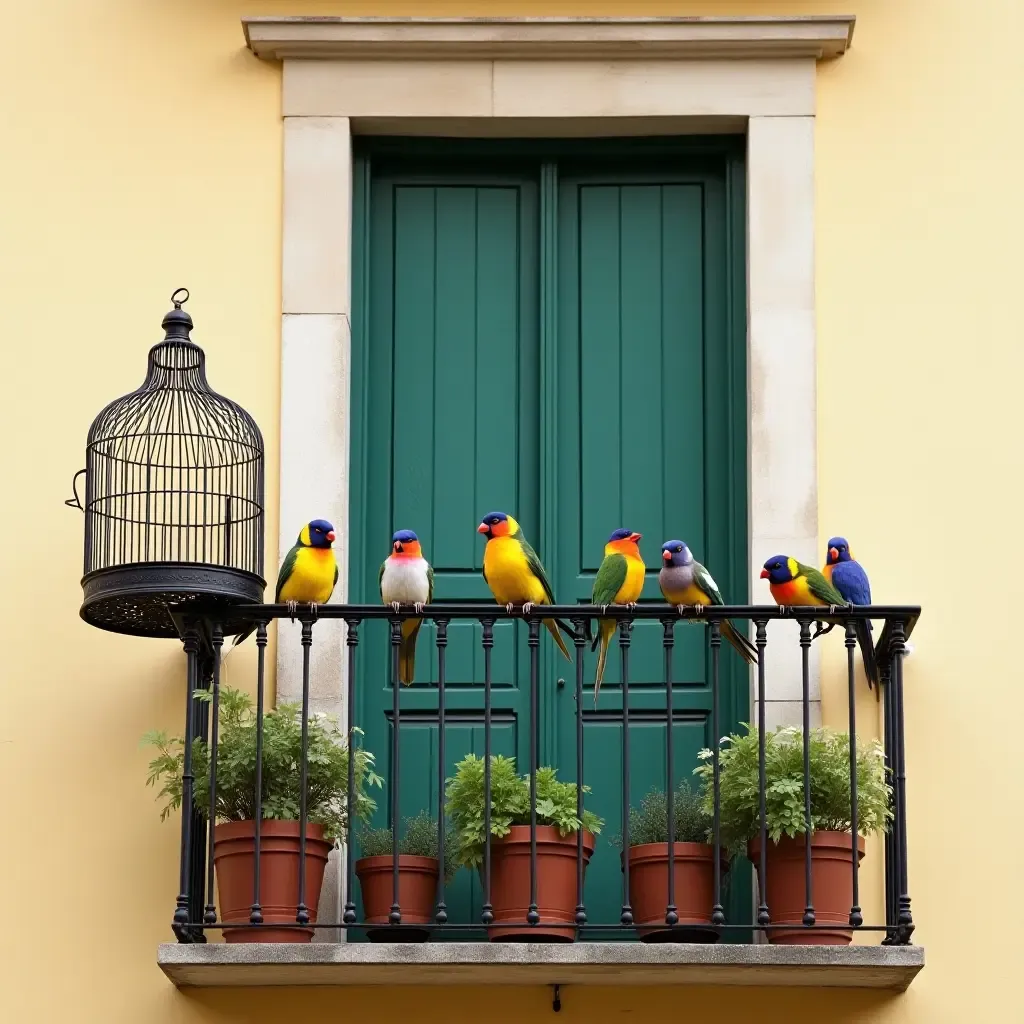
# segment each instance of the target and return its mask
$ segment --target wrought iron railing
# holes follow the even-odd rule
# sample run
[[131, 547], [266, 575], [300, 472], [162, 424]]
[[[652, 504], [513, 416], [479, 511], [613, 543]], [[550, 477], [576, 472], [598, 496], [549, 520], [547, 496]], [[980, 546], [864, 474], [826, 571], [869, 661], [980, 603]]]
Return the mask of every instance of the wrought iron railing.
[[[440, 863], [445, 864], [446, 656], [452, 622], [479, 622], [483, 662], [482, 682], [485, 790], [489, 796], [493, 721], [492, 657], [495, 624], [512, 619], [526, 622], [529, 649], [530, 855], [531, 902], [526, 925], [537, 924], [536, 779], [541, 708], [539, 694], [541, 620], [553, 617], [572, 624], [575, 634], [575, 781], [584, 783], [584, 652], [591, 624], [599, 617], [616, 620], [621, 664], [621, 709], [611, 713], [621, 721], [623, 750], [621, 776], [622, 879], [621, 910], [617, 921], [592, 921], [584, 896], [583, 830], [577, 831], [575, 923], [579, 939], [635, 936], [629, 889], [630, 723], [630, 635], [635, 622], [657, 620], [663, 627], [664, 680], [672, 681], [677, 625], [684, 622], [705, 624], [710, 683], [714, 810], [712, 835], [714, 873], [712, 930], [722, 938], [794, 927], [775, 923], [766, 896], [768, 837], [766, 815], [766, 653], [770, 623], [785, 619], [798, 621], [801, 658], [806, 826], [811, 822], [808, 751], [812, 704], [810, 654], [813, 624], [829, 620], [845, 628], [847, 705], [850, 757], [852, 900], [847, 924], [852, 931], [877, 932], [884, 944], [909, 944], [914, 929], [908, 879], [903, 660], [921, 609], [912, 606], [820, 607], [730, 606], [676, 609], [666, 605], [600, 608], [590, 605], [537, 607], [525, 616], [485, 602], [428, 605], [421, 613], [376, 605], [299, 606], [295, 616], [301, 623], [302, 667], [302, 746], [299, 819], [300, 855], [293, 922], [276, 928], [346, 929], [353, 938], [372, 930], [358, 915], [353, 855], [346, 857], [341, 920], [310, 920], [305, 865], [307, 810], [307, 725], [310, 707], [310, 661], [318, 620], [339, 619], [346, 623], [345, 706], [351, 716], [360, 685], [362, 626], [382, 619], [390, 624], [392, 717], [388, 818], [393, 845], [393, 903], [387, 925], [398, 939], [404, 927], [399, 892], [400, 737], [403, 715], [397, 660], [403, 620], [416, 616], [435, 625], [430, 652], [436, 672], [438, 827]], [[287, 605], [268, 604], [198, 611], [194, 605], [173, 612], [187, 654], [187, 703], [181, 815], [180, 882], [172, 929], [180, 942], [204, 942], [209, 931], [262, 926], [260, 867], [262, 732], [265, 708], [266, 656], [269, 623], [292, 616]], [[256, 814], [253, 901], [248, 922], [231, 924], [219, 919], [214, 899], [213, 824], [198, 815], [190, 757], [192, 740], [206, 737], [211, 745], [209, 806], [216, 806], [217, 770], [216, 743], [224, 637], [240, 631], [240, 623], [256, 625], [256, 767], [253, 798]], [[726, 620], [753, 624], [757, 663], [753, 667], [759, 763], [760, 841], [752, 872], [758, 898], [750, 904], [750, 915], [728, 920], [724, 909], [719, 804], [719, 758], [722, 624]], [[891, 823], [884, 836], [885, 922], [865, 922], [860, 905], [858, 831], [856, 622], [882, 621], [875, 645], [883, 719], [885, 773], [891, 786]], [[482, 905], [478, 922], [450, 921], [444, 867], [439, 873], [430, 937], [435, 941], [496, 928], [491, 902], [490, 796], [484, 803], [486, 841], [481, 871]], [[679, 775], [673, 735], [673, 685], [666, 685], [664, 708], [652, 714], [665, 718], [665, 793], [668, 804], [668, 897], [665, 910], [666, 929], [679, 928], [674, 906], [672, 799]], [[805, 843], [806, 912], [800, 928], [818, 929], [812, 897], [811, 844]], [[355, 805], [355, 757], [349, 757], [347, 807]], [[351, 852], [359, 831], [352, 813], [342, 842]], [[577, 817], [582, 818], [584, 794], [577, 786]], [[421, 660], [429, 649], [423, 630], [420, 638]], [[194, 691], [208, 689], [208, 700], [195, 701]], [[651, 721], [651, 707], [643, 707], [644, 719]], [[349, 730], [364, 723], [348, 721]]]

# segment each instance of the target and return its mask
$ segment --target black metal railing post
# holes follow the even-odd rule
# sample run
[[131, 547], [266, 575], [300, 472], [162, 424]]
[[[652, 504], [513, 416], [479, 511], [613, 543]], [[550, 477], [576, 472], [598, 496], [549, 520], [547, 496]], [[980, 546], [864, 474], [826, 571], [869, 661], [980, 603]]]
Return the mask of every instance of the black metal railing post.
[[726, 922], [721, 893], [721, 833], [720, 750], [720, 653], [722, 638], [720, 622], [712, 620], [710, 624], [710, 642], [712, 658], [712, 731], [713, 783], [713, 855], [714, 901], [712, 915], [712, 924], [717, 928], [721, 928]]
[[914, 930], [908, 882], [905, 744], [903, 693], [903, 661], [905, 654], [905, 627], [902, 621], [896, 620], [892, 627], [892, 652], [893, 660], [892, 677], [895, 711], [895, 731], [897, 738], [896, 779], [897, 817], [897, 831], [899, 855], [898, 900], [898, 915], [897, 920], [899, 944], [909, 944]]
[[536, 784], [537, 780], [538, 756], [539, 642], [540, 619], [530, 618], [528, 625], [528, 643], [530, 663], [530, 735], [529, 739], [530, 753], [530, 903], [527, 914], [527, 924], [536, 926], [540, 920], [537, 895], [537, 795]]
[[847, 655], [847, 672], [849, 715], [849, 746], [850, 768], [852, 855], [852, 903], [848, 922], [852, 928], [859, 928], [863, 923], [863, 919], [859, 896], [859, 827], [857, 745], [855, 672], [856, 624], [854, 620], [847, 620], [845, 630], [845, 644]]
[[445, 807], [446, 749], [446, 656], [448, 619], [439, 619], [435, 621], [438, 662], [438, 823], [438, 854], [440, 867], [436, 900], [435, 921], [440, 925], [446, 924], [448, 916], [445, 900], [445, 853], [446, 831]]
[[402, 638], [402, 620], [398, 618], [391, 618], [391, 680], [393, 708], [390, 793], [391, 797], [392, 860], [392, 890], [393, 900], [389, 914], [389, 924], [397, 925], [401, 924], [399, 847], [400, 839], [400, 686], [399, 678], [400, 656], [400, 646]]
[[300, 802], [298, 886], [298, 895], [295, 922], [300, 925], [307, 925], [311, 919], [306, 904], [306, 838], [308, 813], [308, 728], [310, 689], [310, 664], [313, 622], [311, 617], [302, 619], [301, 630], [302, 660], [302, 696], [300, 752]]
[[665, 922], [671, 928], [678, 924], [679, 920], [675, 897], [675, 807], [674, 735], [673, 681], [674, 619], [667, 618], [662, 620], [663, 629], [664, 669], [666, 693], [666, 788], [668, 859], [667, 893], [668, 899], [665, 915]]
[[578, 928], [582, 928], [588, 921], [584, 901], [584, 864], [582, 819], [583, 817], [584, 737], [583, 699], [584, 648], [586, 642], [584, 632], [588, 620], [581, 618], [573, 619], [575, 658], [575, 688], [576, 766], [577, 799], [576, 814], [582, 825], [577, 831], [576, 871], [577, 891], [577, 902], [574, 919]]
[[767, 862], [766, 777], [766, 710], [765, 651], [767, 640], [767, 620], [760, 619], [756, 621], [756, 645], [758, 653], [758, 767], [759, 811], [759, 861], [757, 873], [758, 879], [759, 901], [757, 913], [757, 925], [763, 929], [770, 924], [770, 917], [766, 894]]
[[484, 827], [485, 834], [484, 855], [483, 903], [481, 913], [482, 923], [486, 926], [493, 924], [494, 919], [491, 895], [491, 743], [492, 658], [494, 618], [484, 616], [481, 620], [482, 628], [482, 645], [484, 653]]
[[217, 918], [214, 896], [215, 866], [215, 831], [217, 816], [217, 771], [221, 661], [224, 636], [222, 626], [215, 622], [212, 631], [213, 661], [212, 692], [212, 713], [209, 744], [209, 795], [207, 869], [206, 893], [207, 899], [203, 920], [204, 925], [215, 925]]
[[622, 703], [622, 845], [623, 895], [620, 922], [624, 927], [634, 924], [630, 898], [629, 873], [630, 853], [629, 838], [630, 775], [629, 721], [629, 667], [630, 633], [633, 625], [631, 619], [622, 619], [619, 623], [619, 639], [622, 667], [621, 683]]
[[812, 854], [813, 828], [811, 806], [810, 749], [810, 680], [809, 661], [811, 620], [802, 617], [799, 622], [801, 656], [802, 700], [803, 789], [804, 793], [804, 844], [805, 906], [801, 923], [807, 928], [815, 925], [815, 914], [813, 902]]
[[183, 759], [179, 872], [179, 888], [173, 920], [173, 929], [180, 943], [191, 941], [190, 926], [190, 892], [192, 876], [193, 785], [194, 781], [192, 755], [195, 721], [193, 711], [194, 697], [199, 671], [199, 652], [200, 636], [196, 623], [189, 622], [184, 633], [183, 645], [187, 660], [186, 683], [185, 729]]
[[356, 815], [355, 765], [356, 760], [355, 693], [356, 655], [359, 639], [360, 618], [346, 618], [346, 637], [347, 659], [346, 686], [347, 745], [348, 749], [346, 801], [346, 847], [345, 856], [346, 868], [345, 891], [346, 896], [343, 911], [343, 925], [350, 926], [356, 923], [354, 864], [355, 857], [354, 836], [354, 826]]
[[258, 624], [256, 634], [257, 656], [257, 704], [254, 796], [254, 846], [253, 901], [250, 908], [250, 924], [259, 925], [263, 923], [261, 899], [261, 853], [263, 766], [264, 713], [265, 697], [265, 661], [268, 638], [267, 623], [261, 620]]

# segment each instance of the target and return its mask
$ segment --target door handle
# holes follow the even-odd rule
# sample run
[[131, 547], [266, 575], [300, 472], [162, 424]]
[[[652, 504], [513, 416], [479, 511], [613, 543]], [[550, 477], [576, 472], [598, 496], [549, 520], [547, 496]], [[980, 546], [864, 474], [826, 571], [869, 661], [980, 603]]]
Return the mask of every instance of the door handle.
[[559, 689], [564, 688], [565, 684], [565, 678], [557, 678], [557, 686]]

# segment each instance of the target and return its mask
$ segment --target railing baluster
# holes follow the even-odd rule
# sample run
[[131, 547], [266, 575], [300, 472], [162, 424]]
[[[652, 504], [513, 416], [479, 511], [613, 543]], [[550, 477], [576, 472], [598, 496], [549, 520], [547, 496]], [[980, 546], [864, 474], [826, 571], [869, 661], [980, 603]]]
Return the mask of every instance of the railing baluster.
[[223, 641], [223, 628], [218, 622], [212, 628], [213, 662], [212, 695], [212, 720], [208, 747], [209, 757], [209, 796], [207, 870], [207, 901], [203, 917], [204, 925], [215, 925], [217, 918], [214, 896], [215, 863], [214, 852], [214, 842], [216, 822], [217, 766], [218, 744], [221, 659]]
[[445, 697], [446, 675], [447, 619], [439, 619], [435, 621], [438, 662], [438, 784], [439, 788], [438, 829], [438, 854], [440, 867], [438, 881], [435, 920], [440, 926], [447, 923], [447, 913], [445, 899], [445, 792], [446, 762], [446, 718]]
[[484, 860], [484, 899], [481, 916], [484, 926], [492, 925], [494, 919], [491, 896], [491, 711], [492, 659], [494, 618], [482, 618], [482, 644], [484, 652], [484, 820], [485, 839]]
[[845, 634], [845, 643], [847, 654], [848, 698], [849, 708], [849, 748], [850, 764], [852, 859], [852, 893], [853, 897], [849, 920], [850, 927], [857, 928], [863, 924], [862, 910], [859, 904], [859, 865], [858, 846], [859, 832], [857, 760], [856, 706], [855, 671], [856, 621], [851, 619], [846, 621]]
[[402, 619], [391, 618], [391, 655], [392, 671], [391, 680], [393, 704], [392, 714], [393, 720], [391, 762], [392, 881], [393, 901], [389, 915], [389, 924], [398, 926], [401, 922], [401, 913], [399, 893], [400, 875], [399, 869], [400, 775], [400, 690], [399, 675], [400, 645], [402, 637]]
[[187, 681], [184, 749], [183, 753], [181, 841], [180, 856], [179, 890], [173, 919], [175, 932], [180, 941], [192, 941], [188, 928], [190, 923], [189, 900], [192, 870], [191, 862], [194, 776], [193, 772], [192, 757], [194, 715], [193, 711], [194, 691], [197, 687], [198, 667], [199, 633], [194, 623], [189, 623], [185, 631], [183, 645], [187, 660]]
[[268, 639], [267, 622], [259, 621], [257, 627], [256, 635], [257, 655], [257, 696], [254, 807], [254, 846], [253, 901], [250, 907], [250, 924], [259, 925], [263, 923], [260, 888], [262, 809], [262, 780], [263, 758], [265, 682], [265, 658]]
[[720, 672], [721, 624], [715, 619], [710, 622], [710, 640], [712, 660], [712, 715], [713, 797], [713, 851], [714, 903], [712, 913], [712, 924], [717, 927], [725, 925], [725, 917], [721, 899], [721, 843], [720, 828], [721, 806], [719, 745], [720, 721]]
[[760, 842], [758, 872], [759, 904], [757, 914], [757, 924], [763, 928], [770, 924], [770, 915], [766, 900], [767, 855], [766, 784], [766, 718], [765, 649], [767, 641], [766, 628], [768, 620], [758, 619], [756, 623], [756, 644], [758, 651], [758, 768], [759, 790]]
[[667, 809], [668, 873], [668, 902], [666, 907], [665, 922], [670, 927], [677, 925], [679, 920], [675, 898], [675, 876], [674, 869], [675, 847], [675, 823], [674, 792], [675, 788], [674, 767], [674, 746], [673, 729], [674, 725], [673, 690], [673, 682], [674, 620], [667, 618], [662, 620], [663, 628], [664, 669], [666, 692], [666, 787]]
[[301, 631], [302, 657], [302, 697], [301, 720], [300, 761], [300, 804], [298, 894], [296, 913], [296, 924], [307, 925], [310, 919], [309, 912], [305, 902], [306, 892], [306, 838], [308, 811], [308, 728], [310, 685], [310, 662], [313, 624], [311, 617], [302, 620]]
[[346, 618], [347, 669], [346, 684], [347, 745], [348, 749], [346, 809], [346, 899], [343, 912], [343, 923], [348, 926], [356, 923], [354, 867], [355, 856], [354, 847], [354, 824], [356, 807], [355, 772], [356, 751], [355, 710], [355, 691], [356, 653], [359, 641], [358, 631], [362, 621], [356, 618]]
[[899, 855], [898, 940], [900, 944], [909, 944], [914, 928], [908, 882], [905, 745], [903, 691], [903, 659], [905, 655], [905, 623], [897, 619], [893, 624], [892, 634], [893, 666], [893, 683], [895, 712], [895, 731], [897, 738], [897, 760], [896, 764], [898, 841]]
[[805, 908], [801, 923], [807, 928], [815, 925], [815, 914], [813, 905], [812, 856], [812, 828], [810, 766], [810, 685], [809, 654], [811, 641], [810, 634], [811, 622], [802, 618], [799, 622], [800, 635], [802, 681], [803, 780], [804, 800], [805, 849], [804, 853], [805, 867]]
[[[574, 629], [575, 663], [576, 674], [575, 685], [576, 719], [576, 767], [577, 801], [576, 817], [582, 822], [583, 812], [584, 737], [583, 706], [583, 687], [585, 631], [586, 619], [578, 618], [573, 620]], [[576, 869], [577, 873], [577, 904], [575, 912], [575, 922], [578, 928], [583, 927], [587, 920], [584, 902], [584, 879], [583, 830], [582, 825], [577, 831]]]
[[[887, 931], [883, 944], [892, 944], [896, 942], [896, 929], [898, 917], [898, 854], [895, 830], [895, 820], [884, 833], [885, 891], [885, 907]], [[895, 777], [894, 709], [893, 704], [892, 661], [891, 653], [888, 649], [880, 652], [882, 659], [879, 666], [879, 683], [882, 694], [884, 721], [883, 726], [884, 760], [887, 780], [893, 785]], [[895, 815], [895, 788], [890, 796], [890, 808]]]
[[532, 617], [528, 624], [528, 644], [530, 655], [530, 903], [527, 915], [527, 924], [536, 925], [540, 920], [537, 903], [537, 814], [536, 803], [537, 799], [536, 786], [538, 747], [538, 694], [539, 690], [538, 673], [539, 639], [540, 620]]
[[632, 627], [632, 620], [622, 619], [619, 624], [619, 638], [622, 666], [621, 688], [622, 696], [622, 831], [623, 857], [623, 899], [620, 921], [622, 925], [627, 927], [633, 924], [633, 916], [630, 903], [629, 882], [629, 863], [630, 859], [629, 836], [630, 775], [629, 766], [629, 703], [628, 699], [630, 631]]

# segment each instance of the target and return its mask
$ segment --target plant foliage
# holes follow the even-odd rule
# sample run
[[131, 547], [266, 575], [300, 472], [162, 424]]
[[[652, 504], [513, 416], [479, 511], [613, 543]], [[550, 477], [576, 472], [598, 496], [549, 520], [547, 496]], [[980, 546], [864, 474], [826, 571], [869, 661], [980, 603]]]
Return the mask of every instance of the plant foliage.
[[[704, 806], [703, 795], [687, 781], [682, 780], [673, 794], [674, 842], [705, 843], [709, 841], [713, 823]], [[631, 846], [668, 842], [668, 801], [664, 791], [655, 788], [643, 797], [638, 807], [629, 807], [629, 838]], [[614, 845], [621, 847], [621, 834], [613, 840]]]
[[[404, 831], [399, 840], [399, 854], [426, 857], [437, 859], [439, 851], [439, 835], [437, 819], [424, 810], [417, 815], [403, 819]], [[392, 830], [387, 827], [366, 830], [360, 833], [360, 857], [389, 856], [393, 854]], [[445, 836], [445, 878], [450, 879], [456, 869], [454, 854], [456, 840], [453, 831], [448, 829]]]
[[[485, 842], [484, 819], [485, 791], [484, 760], [471, 754], [457, 765], [454, 777], [446, 780], [446, 810], [451, 819], [455, 837], [453, 853], [458, 866], [477, 867], [482, 863]], [[513, 825], [530, 825], [530, 777], [517, 775], [515, 758], [491, 755], [491, 806], [490, 831], [493, 836], [504, 837]], [[583, 810], [582, 821], [577, 816], [577, 784], [558, 781], [554, 768], [543, 767], [536, 769], [537, 824], [556, 826], [563, 837], [582, 827], [596, 836], [605, 822], [590, 811]], [[591, 792], [589, 787], [583, 786], [583, 793]]]
[[[745, 723], [746, 734], [732, 734], [720, 742], [720, 783], [721, 831], [723, 845], [737, 853], [760, 832], [758, 731]], [[792, 837], [805, 833], [802, 730], [789, 726], [765, 735], [767, 834], [775, 843], [784, 835]], [[849, 735], [826, 728], [812, 730], [809, 739], [812, 830], [851, 831], [851, 803]], [[893, 814], [890, 805], [891, 790], [880, 742], [858, 742], [856, 761], [858, 802], [858, 832], [864, 836], [885, 830]], [[701, 777], [705, 812], [713, 812], [713, 751], [706, 749], [700, 752], [701, 763], [694, 772]]]
[[[252, 698], [242, 691], [222, 686], [220, 690], [216, 785], [216, 817], [217, 821], [252, 820], [255, 816], [256, 716]], [[349, 749], [334, 717], [319, 712], [309, 718], [307, 750], [307, 820], [323, 826], [328, 839], [342, 840], [348, 827], [347, 793]], [[299, 704], [283, 704], [263, 714], [262, 787], [262, 819], [295, 820], [300, 819], [301, 713]], [[147, 785], [160, 786], [158, 797], [165, 800], [160, 819], [181, 807], [185, 740], [154, 730], [142, 741], [157, 748], [157, 754], [150, 763]], [[368, 819], [377, 806], [369, 793], [370, 787], [383, 785], [375, 771], [373, 753], [358, 747], [355, 751], [355, 812], [358, 819]], [[208, 820], [210, 756], [207, 741], [197, 737], [192, 745], [193, 795], [195, 805]], [[195, 690], [194, 699], [211, 703], [211, 691]]]

